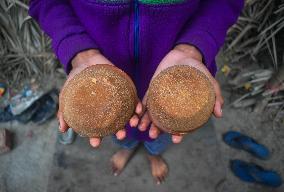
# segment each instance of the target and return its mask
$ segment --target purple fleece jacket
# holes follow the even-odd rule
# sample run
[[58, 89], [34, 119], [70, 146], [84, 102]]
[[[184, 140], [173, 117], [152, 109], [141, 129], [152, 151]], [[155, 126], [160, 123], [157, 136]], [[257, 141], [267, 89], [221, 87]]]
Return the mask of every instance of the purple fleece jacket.
[[[75, 55], [81, 51], [93, 48], [99, 49], [103, 55], [107, 58], [115, 65], [130, 75], [134, 81], [140, 98], [142, 98], [148, 87], [151, 78], [158, 64], [163, 58], [176, 44], [185, 43], [193, 45], [199, 49], [203, 55], [204, 62], [213, 76], [216, 72], [215, 57], [219, 49], [223, 45], [227, 29], [237, 20], [245, 0], [187, 0], [175, 2], [175, 0], [166, 3], [162, 0], [156, 0], [155, 3], [143, 2], [143, 0], [31, 0], [29, 13], [40, 25], [43, 30], [49, 35], [52, 40], [52, 48], [68, 74], [71, 68], [70, 62]], [[140, 140], [149, 140], [148, 136], [148, 131], [142, 133], [135, 129], [128, 128], [128, 135]]]

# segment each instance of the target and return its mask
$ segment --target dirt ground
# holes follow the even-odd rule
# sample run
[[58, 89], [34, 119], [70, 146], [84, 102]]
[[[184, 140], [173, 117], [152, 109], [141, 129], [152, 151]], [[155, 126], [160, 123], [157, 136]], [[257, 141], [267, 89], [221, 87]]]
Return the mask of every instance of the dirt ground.
[[[171, 146], [164, 156], [170, 167], [170, 174], [165, 184], [159, 186], [155, 185], [150, 174], [150, 168], [145, 157], [145, 151], [141, 148], [118, 179], [110, 174], [109, 159], [118, 148], [109, 138], [105, 139], [102, 146], [98, 150], [92, 149], [85, 138], [78, 138], [73, 145], [63, 146], [56, 142], [58, 125], [55, 119], [41, 126], [31, 123], [24, 125], [15, 122], [0, 124], [0, 128], [7, 128], [15, 134], [13, 151], [0, 156], [0, 192], [26, 192], [85, 191], [122, 191], [164, 191], [179, 191], [208, 192], [212, 191], [223, 192], [284, 192], [284, 185], [276, 189], [242, 182], [231, 173], [228, 166], [231, 159], [239, 159], [256, 163], [264, 167], [278, 171], [284, 179], [284, 151], [283, 147], [284, 141], [284, 127], [275, 129], [267, 118], [268, 114], [256, 114], [246, 109], [234, 109], [229, 106], [231, 93], [223, 89], [226, 104], [223, 110], [224, 117], [220, 120], [213, 118], [201, 129], [186, 137], [182, 144]], [[221, 138], [223, 133], [229, 130], [238, 130], [251, 136], [268, 147], [271, 152], [271, 158], [265, 161], [257, 159], [245, 152], [233, 149], [224, 144]], [[226, 80], [220, 73], [218, 77], [223, 88]]]

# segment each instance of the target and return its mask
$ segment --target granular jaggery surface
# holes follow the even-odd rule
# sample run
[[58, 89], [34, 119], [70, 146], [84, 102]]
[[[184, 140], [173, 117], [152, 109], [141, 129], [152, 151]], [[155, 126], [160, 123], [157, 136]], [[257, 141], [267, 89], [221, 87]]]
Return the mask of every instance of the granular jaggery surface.
[[129, 76], [121, 70], [113, 66], [105, 64], [101, 64], [97, 65], [92, 65], [73, 77], [64, 87], [62, 91], [61, 102], [61, 109], [63, 113], [63, 118], [70, 127], [81, 136], [94, 137], [102, 137], [116, 132], [121, 129], [123, 129], [125, 125], [129, 120], [134, 112], [137, 101], [137, 95], [135, 87]]
[[166, 69], [154, 78], [150, 84], [147, 100], [147, 105], [151, 118], [156, 125], [167, 132], [177, 134], [184, 134], [192, 131], [198, 128], [208, 121], [212, 113], [215, 101], [215, 93], [212, 84], [204, 74], [196, 68], [184, 65], [177, 65]]

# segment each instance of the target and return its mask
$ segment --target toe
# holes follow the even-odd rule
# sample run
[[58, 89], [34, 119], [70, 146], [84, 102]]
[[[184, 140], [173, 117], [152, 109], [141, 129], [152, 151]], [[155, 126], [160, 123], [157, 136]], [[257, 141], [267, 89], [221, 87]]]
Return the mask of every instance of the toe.
[[112, 173], [114, 176], [118, 176], [120, 172], [118, 168], [118, 166], [117, 168], [114, 162], [112, 162]]
[[156, 177], [156, 184], [159, 185], [161, 184], [161, 181], [159, 177]]

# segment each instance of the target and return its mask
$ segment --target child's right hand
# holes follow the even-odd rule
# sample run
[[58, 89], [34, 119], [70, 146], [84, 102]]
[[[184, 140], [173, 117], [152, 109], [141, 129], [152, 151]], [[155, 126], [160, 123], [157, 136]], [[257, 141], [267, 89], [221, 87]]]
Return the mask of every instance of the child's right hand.
[[[79, 73], [86, 68], [92, 65], [103, 64], [108, 64], [113, 65], [109, 60], [102, 55], [99, 51], [95, 49], [91, 49], [91, 50], [84, 51], [77, 54], [73, 59], [71, 63], [72, 65], [72, 69], [70, 72], [64, 85], [65, 86], [68, 81], [72, 79], [75, 75]], [[61, 110], [60, 99], [61, 101], [61, 95], [60, 93], [59, 100], [59, 109], [57, 115], [57, 116], [59, 123], [59, 130], [64, 133], [65, 132], [70, 128], [64, 120], [63, 117]], [[101, 138], [90, 138], [90, 142], [91, 146], [96, 147], [100, 146]], [[124, 130], [119, 130], [116, 134], [117, 139], [124, 139], [126, 135], [126, 131]], [[138, 112], [142, 113], [142, 106], [140, 102], [137, 106], [136, 113]], [[137, 115], [134, 115], [132, 119], [132, 120], [137, 118]], [[130, 122], [130, 124], [132, 123], [134, 122]]]

